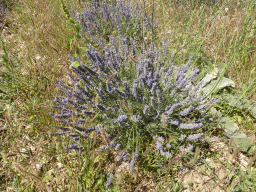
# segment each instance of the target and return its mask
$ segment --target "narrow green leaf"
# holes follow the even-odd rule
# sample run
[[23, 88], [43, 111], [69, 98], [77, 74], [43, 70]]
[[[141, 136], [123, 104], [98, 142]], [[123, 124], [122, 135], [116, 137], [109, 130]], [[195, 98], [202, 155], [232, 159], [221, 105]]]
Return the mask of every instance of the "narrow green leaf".
[[86, 52], [88, 50], [87, 47], [79, 47], [82, 51]]
[[100, 157], [99, 154], [94, 160], [94, 165]]

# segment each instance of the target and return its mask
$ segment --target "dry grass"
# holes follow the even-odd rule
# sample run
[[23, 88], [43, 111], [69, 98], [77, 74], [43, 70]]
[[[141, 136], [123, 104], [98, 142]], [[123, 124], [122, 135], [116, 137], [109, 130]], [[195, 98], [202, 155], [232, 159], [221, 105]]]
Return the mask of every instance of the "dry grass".
[[[14, 22], [1, 36], [8, 52], [8, 59], [13, 70], [7, 84], [4, 93], [7, 97], [1, 99], [0, 146], [1, 151], [0, 160], [0, 191], [104, 191], [107, 173], [114, 172], [114, 185], [110, 190], [115, 191], [231, 191], [239, 181], [230, 175], [235, 170], [239, 178], [244, 177], [249, 178], [251, 170], [255, 175], [255, 155], [244, 154], [238, 151], [227, 150], [229, 143], [219, 135], [219, 140], [200, 152], [195, 163], [194, 156], [190, 157], [181, 154], [175, 157], [173, 161], [161, 162], [170, 165], [166, 170], [158, 170], [153, 167], [157, 164], [157, 153], [152, 142], [147, 146], [149, 150], [144, 153], [145, 156], [130, 174], [128, 168], [116, 161], [117, 153], [112, 151], [108, 153], [96, 151], [104, 143], [102, 139], [95, 140], [88, 138], [81, 141], [85, 147], [85, 152], [80, 155], [75, 151], [68, 153], [63, 150], [63, 146], [69, 145], [70, 141], [63, 137], [49, 137], [48, 133], [53, 131], [56, 124], [48, 112], [54, 113], [54, 109], [50, 108], [56, 95], [61, 93], [54, 85], [61, 79], [67, 80], [66, 73], [69, 72], [69, 66], [70, 62], [67, 55], [76, 53], [82, 58], [82, 54], [79, 50], [79, 42], [75, 35], [74, 29], [68, 25], [59, 1], [45, 0], [20, 0], [12, 11], [10, 20]], [[146, 0], [146, 10], [151, 13], [154, 7], [154, 17], [158, 18], [163, 27], [155, 32], [154, 40], [160, 48], [163, 35], [167, 38], [169, 54], [175, 54], [178, 61], [185, 61], [190, 55], [194, 56], [197, 67], [202, 68], [209, 66], [219, 66], [224, 63], [232, 62], [226, 75], [236, 83], [236, 90], [241, 94], [246, 92], [247, 97], [252, 101], [256, 102], [255, 85], [256, 72], [255, 67], [256, 56], [255, 23], [256, 18], [255, 3], [251, 8], [247, 7], [251, 1], [231, 1], [224, 5], [218, 4], [214, 7], [204, 5], [192, 9], [188, 3], [177, 3], [164, 0], [158, 0], [152, 1]], [[236, 113], [231, 111], [230, 113], [243, 132], [250, 135], [255, 144], [256, 124], [255, 119], [251, 118], [246, 111]], [[82, 10], [79, 1], [67, 1], [63, 1], [69, 9]], [[152, 34], [145, 32], [148, 42], [152, 41]], [[1, 71], [5, 71], [1, 61]], [[184, 164], [184, 169], [179, 168]], [[105, 133], [101, 133], [105, 139]], [[223, 145], [217, 148], [217, 144]]]

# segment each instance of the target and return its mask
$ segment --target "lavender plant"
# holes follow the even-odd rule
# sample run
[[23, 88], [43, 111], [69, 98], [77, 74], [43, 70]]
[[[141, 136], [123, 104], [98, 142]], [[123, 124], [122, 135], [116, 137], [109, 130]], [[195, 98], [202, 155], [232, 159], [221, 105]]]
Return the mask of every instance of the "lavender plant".
[[[140, 37], [141, 32], [143, 27], [145, 27], [145, 31], [154, 28], [154, 29], [159, 27], [156, 21], [152, 18], [152, 14], [147, 15], [142, 6], [138, 5], [138, 3], [132, 4], [130, 0], [129, 1], [119, 0], [121, 1], [109, 0], [99, 3], [94, 0], [89, 4], [85, 2], [83, 11], [81, 13], [77, 12], [73, 12], [72, 14], [78, 24], [80, 24], [86, 33], [90, 35], [91, 39], [96, 40], [96, 36], [103, 37], [108, 41], [110, 35], [114, 34], [124, 36], [136, 37], [136, 38]], [[70, 14], [66, 11], [65, 11], [70, 20]], [[74, 22], [72, 19], [72, 25]]]
[[[71, 130], [71, 127], [81, 134], [67, 135], [73, 140], [77, 140], [82, 137], [86, 137], [88, 132], [93, 131], [97, 134], [106, 132], [104, 149], [108, 150], [112, 148], [119, 150], [126, 147], [126, 152], [131, 153], [142, 142], [157, 139], [156, 148], [162, 156], [169, 158], [175, 153], [175, 149], [180, 147], [180, 150], [185, 150], [184, 147], [188, 146], [187, 152], [190, 152], [199, 140], [204, 141], [203, 138], [204, 133], [195, 133], [209, 120], [207, 110], [209, 106], [215, 104], [217, 100], [200, 94], [198, 91], [203, 84], [203, 80], [194, 86], [191, 81], [199, 74], [199, 69], [191, 70], [190, 66], [192, 61], [192, 57], [190, 57], [188, 63], [179, 67], [174, 66], [174, 59], [173, 57], [170, 64], [166, 63], [167, 59], [163, 53], [164, 59], [160, 61], [159, 52], [153, 48], [153, 45], [142, 47], [140, 54], [136, 52], [136, 44], [129, 45], [129, 42], [124, 39], [118, 46], [113, 36], [111, 36], [111, 46], [102, 40], [103, 54], [100, 53], [91, 46], [88, 47], [87, 55], [91, 65], [91, 68], [82, 63], [76, 68], [72, 66], [72, 71], [76, 74], [77, 78], [68, 73], [71, 83], [66, 85], [61, 82], [57, 85], [66, 95], [54, 98], [58, 105], [53, 107], [63, 110], [61, 114], [51, 114], [58, 122], [70, 125], [70, 127], [58, 127], [65, 132]], [[163, 146], [162, 142], [170, 136], [175, 135], [179, 136], [181, 134], [186, 135], [178, 142], [170, 142]], [[93, 119], [96, 126], [88, 127], [78, 126], [86, 121], [86, 117]], [[135, 165], [137, 158], [133, 158], [133, 160], [127, 160], [131, 168]], [[71, 122], [65, 119], [72, 117], [78, 120]], [[78, 145], [67, 148], [78, 148]], [[164, 52], [166, 52], [166, 48], [164, 43]], [[83, 118], [77, 119], [78, 115]], [[138, 56], [138, 60], [133, 57]], [[114, 138], [119, 140], [114, 142]], [[125, 159], [120, 156], [120, 160]]]

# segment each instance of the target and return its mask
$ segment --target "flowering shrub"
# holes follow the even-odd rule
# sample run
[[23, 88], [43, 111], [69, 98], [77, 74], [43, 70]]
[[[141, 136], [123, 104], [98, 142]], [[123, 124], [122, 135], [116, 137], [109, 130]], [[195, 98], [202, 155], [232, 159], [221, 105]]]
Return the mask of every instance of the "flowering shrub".
[[[189, 58], [188, 63], [178, 67], [174, 66], [174, 58], [166, 58], [166, 43], [164, 37], [162, 57], [152, 44], [145, 46], [144, 41], [139, 51], [135, 37], [139, 33], [144, 22], [146, 29], [158, 27], [150, 17], [147, 18], [139, 5], [132, 7], [123, 1], [109, 1], [109, 3], [101, 3], [100, 6], [93, 0], [90, 7], [86, 4], [84, 11], [76, 16], [77, 20], [84, 28], [91, 38], [99, 43], [101, 50], [97, 50], [91, 45], [87, 45], [87, 53], [88, 65], [69, 55], [72, 63], [77, 63], [70, 68], [76, 77], [68, 73], [71, 82], [67, 85], [60, 81], [57, 86], [64, 92], [64, 96], [58, 95], [54, 100], [58, 104], [52, 107], [62, 110], [62, 114], [51, 114], [57, 122], [68, 125], [68, 127], [57, 127], [63, 132], [57, 133], [51, 133], [51, 135], [65, 135], [76, 143], [69, 146], [65, 150], [73, 149], [83, 151], [83, 147], [79, 142], [80, 138], [86, 138], [90, 132], [101, 135], [106, 145], [101, 146], [101, 150], [120, 150], [125, 148], [116, 159], [120, 162], [124, 161], [128, 163], [131, 172], [139, 157], [139, 144], [155, 140], [155, 149], [159, 150], [161, 157], [170, 158], [180, 151], [192, 152], [194, 146], [204, 141], [205, 132], [199, 132], [203, 127], [207, 129], [207, 124], [210, 119], [207, 108], [219, 101], [199, 92], [200, 88], [204, 85], [203, 81], [193, 85], [193, 80], [199, 73], [199, 69], [191, 70], [192, 57]], [[113, 175], [110, 173], [105, 186], [110, 186]], [[113, 32], [118, 32], [118, 39], [114, 37]], [[170, 136], [177, 136], [175, 140], [169, 140]], [[77, 133], [70, 133], [74, 129]], [[96, 35], [104, 38], [95, 38]]]
[[[190, 57], [188, 63], [179, 67], [173, 65], [174, 57], [168, 67], [165, 67], [167, 59], [166, 57], [160, 62], [159, 53], [153, 46], [142, 47], [141, 54], [138, 55], [139, 61], [133, 58], [137, 55], [136, 48], [136, 43], [131, 45], [123, 38], [124, 41], [117, 45], [113, 36], [111, 37], [111, 45], [103, 42], [103, 55], [96, 51], [93, 47], [89, 46], [87, 52], [91, 67], [82, 63], [76, 68], [72, 66], [72, 71], [76, 74], [77, 78], [68, 73], [72, 84], [66, 85], [59, 81], [58, 87], [65, 93], [65, 96], [59, 96], [54, 99], [59, 104], [53, 107], [63, 110], [61, 114], [51, 114], [58, 122], [68, 124], [81, 133], [84, 138], [88, 132], [95, 130], [97, 134], [103, 134], [107, 145], [103, 146], [103, 149], [109, 149], [115, 147], [116, 151], [122, 147], [131, 151], [139, 144], [138, 141], [143, 141], [156, 139], [156, 149], [160, 150], [161, 155], [165, 157], [172, 157], [170, 151], [176, 143], [167, 143], [165, 147], [162, 144], [165, 136], [166, 140], [171, 135], [181, 135], [180, 141], [187, 141], [186, 144], [190, 147], [186, 150], [190, 152], [193, 148], [192, 142], [195, 143], [203, 137], [204, 133], [192, 133], [203, 126], [203, 123], [208, 121], [207, 114], [207, 108], [218, 101], [213, 98], [209, 98], [204, 95], [200, 95], [198, 91], [203, 84], [203, 80], [194, 86], [192, 81], [200, 71], [197, 69], [191, 71], [190, 66], [193, 57]], [[94, 127], [86, 128], [78, 125], [86, 122], [85, 117], [89, 117], [94, 118], [99, 125]], [[77, 134], [66, 134], [73, 140], [78, 140], [82, 136]], [[79, 116], [83, 117], [74, 122], [70, 122], [67, 118], [73, 117]], [[81, 149], [77, 145], [73, 145], [65, 149]], [[63, 131], [70, 131], [69, 127], [58, 127]], [[116, 137], [119, 139], [117, 142], [109, 141]], [[185, 150], [183, 146], [174, 146], [180, 148], [180, 150]], [[130, 166], [137, 160], [130, 160]], [[167, 51], [164, 43], [164, 53]], [[121, 153], [120, 160], [123, 159]], [[73, 107], [70, 110], [68, 106]]]

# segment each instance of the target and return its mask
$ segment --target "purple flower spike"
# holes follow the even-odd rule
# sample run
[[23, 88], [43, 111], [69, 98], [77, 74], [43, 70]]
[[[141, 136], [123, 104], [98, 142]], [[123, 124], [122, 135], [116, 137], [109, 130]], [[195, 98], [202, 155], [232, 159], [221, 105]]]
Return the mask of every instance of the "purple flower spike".
[[202, 79], [194, 88], [194, 89], [190, 91], [189, 95], [191, 96], [189, 97], [194, 97], [197, 93], [200, 88], [204, 83], [204, 82]]
[[112, 94], [114, 90], [112, 89], [108, 81], [106, 81], [107, 92], [111, 94]]
[[167, 79], [169, 75], [170, 77], [172, 74], [172, 72], [174, 67], [171, 63], [171, 65], [166, 73], [165, 77], [163, 78]]
[[138, 154], [136, 154], [132, 153], [132, 159], [129, 164], [130, 173], [131, 172], [132, 172], [133, 169], [135, 165], [138, 158]]
[[171, 158], [172, 156], [172, 154], [168, 152], [163, 150], [162, 148], [160, 151], [160, 154], [164, 157]]
[[177, 103], [171, 106], [171, 107], [166, 113], [169, 115], [173, 114], [175, 111], [180, 105], [180, 103]]
[[69, 54], [68, 56], [71, 61], [72, 64], [75, 60], [70, 54]]
[[51, 115], [55, 118], [68, 118], [72, 116], [72, 114], [70, 113], [67, 113], [63, 114], [49, 114]]
[[98, 74], [92, 70], [86, 65], [82, 65], [82, 63], [79, 67], [86, 70], [92, 75], [98, 77]]
[[158, 102], [159, 104], [163, 102], [162, 95], [161, 96], [161, 91], [160, 90], [156, 90], [156, 94], [158, 99]]
[[187, 151], [186, 150], [182, 145], [181, 147], [180, 145], [179, 150], [183, 152], [183, 151]]
[[193, 134], [188, 136], [188, 138], [189, 140], [198, 141], [199, 138], [203, 135], [205, 134], [202, 133], [198, 133], [200, 134]]
[[137, 83], [135, 83], [134, 82], [133, 87], [132, 93], [135, 99], [139, 98], [138, 97], [138, 92]]
[[154, 144], [156, 144], [156, 148], [159, 149], [159, 150], [163, 148], [162, 144], [158, 141]]
[[142, 118], [138, 115], [133, 115], [131, 118], [131, 119], [133, 122], [137, 122]]
[[120, 149], [121, 145], [119, 142], [115, 147], [115, 150], [118, 151]]
[[85, 149], [81, 146], [76, 144], [73, 144], [68, 147], [64, 147], [64, 150], [67, 151], [72, 149], [77, 150], [83, 151]]
[[113, 175], [111, 172], [108, 176], [106, 183], [106, 188], [109, 188], [111, 184]]
[[189, 153], [193, 150], [194, 146], [190, 144], [189, 145], [187, 149], [186, 149], [182, 146], [180, 146], [179, 150], [180, 148], [180, 151], [190, 152]]
[[123, 160], [127, 161], [128, 160], [127, 153], [125, 152], [120, 152], [118, 157], [117, 158], [118, 162], [122, 161]]
[[102, 117], [102, 119], [106, 119], [107, 118], [107, 114], [103, 114]]
[[157, 141], [161, 142], [160, 143], [164, 141], [164, 138], [161, 136], [157, 138]]
[[165, 71], [165, 68], [163, 67], [162, 66], [159, 72], [159, 75], [162, 76]]
[[154, 95], [156, 94], [156, 88], [157, 82], [153, 83], [151, 90], [151, 94]]
[[179, 138], [179, 141], [183, 141], [186, 137], [186, 135], [185, 134], [181, 134], [181, 138]]
[[180, 124], [180, 128], [183, 129], [196, 129], [201, 127], [204, 125], [201, 123], [191, 123], [187, 124]]
[[191, 104], [188, 108], [186, 108], [182, 111], [180, 113], [181, 116], [186, 116], [187, 115], [194, 110], [194, 108]]
[[148, 109], [148, 105], [146, 103], [145, 106], [143, 110], [143, 114], [145, 115], [149, 112]]
[[156, 104], [154, 97], [151, 97], [151, 104], [154, 108]]
[[169, 122], [170, 124], [178, 126], [180, 124], [180, 120], [169, 120]]
[[191, 152], [193, 150], [194, 146], [190, 144], [189, 145], [189, 146], [187, 150], [187, 152]]
[[161, 114], [161, 110], [159, 110], [158, 109], [156, 118], [159, 118]]
[[114, 124], [119, 124], [119, 126], [124, 127], [122, 126], [126, 125], [125, 119], [126, 120], [127, 119], [127, 115], [121, 114], [120, 114], [118, 118], [114, 120]]
[[215, 136], [211, 138], [206, 139], [208, 140], [206, 141], [213, 142], [211, 141], [216, 141], [217, 139], [217, 137]]

